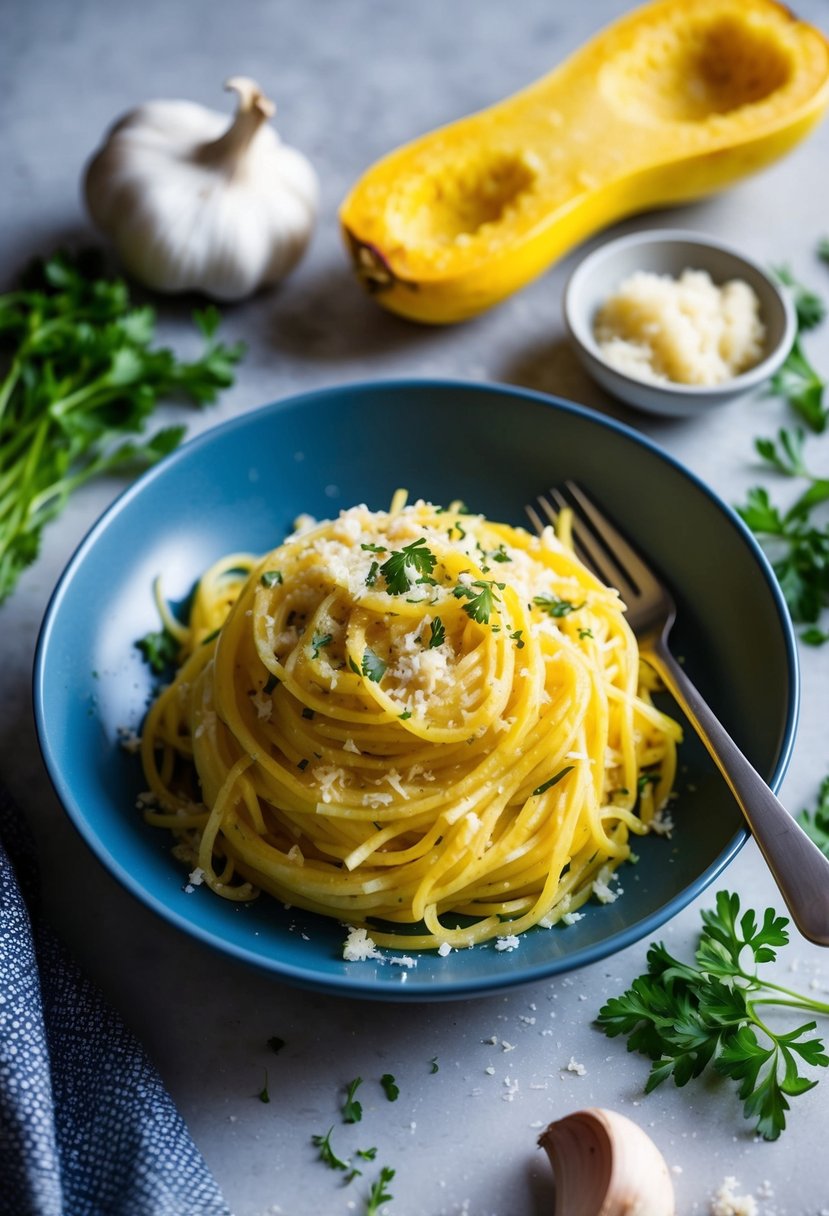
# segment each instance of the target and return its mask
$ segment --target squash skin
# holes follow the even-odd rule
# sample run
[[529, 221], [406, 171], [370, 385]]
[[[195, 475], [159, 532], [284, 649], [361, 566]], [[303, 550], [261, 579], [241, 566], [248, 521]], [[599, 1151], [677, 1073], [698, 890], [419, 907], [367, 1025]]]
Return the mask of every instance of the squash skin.
[[[586, 237], [623, 217], [652, 208], [691, 200], [724, 188], [781, 157], [807, 135], [829, 106], [829, 44], [818, 30], [802, 22], [775, 0], [654, 0], [606, 28], [541, 80], [491, 107], [429, 133], [390, 153], [367, 170], [342, 204], [339, 220], [358, 278], [384, 307], [410, 319], [440, 325], [473, 317], [520, 289]], [[698, 87], [684, 92], [680, 86], [691, 77]]]

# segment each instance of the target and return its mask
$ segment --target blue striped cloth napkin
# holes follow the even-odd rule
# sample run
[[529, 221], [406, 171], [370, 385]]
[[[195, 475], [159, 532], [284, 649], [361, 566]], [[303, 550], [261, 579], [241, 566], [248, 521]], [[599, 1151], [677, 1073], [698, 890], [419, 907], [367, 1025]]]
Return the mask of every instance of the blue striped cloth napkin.
[[138, 1042], [84, 974], [40, 914], [34, 845], [20, 812], [0, 788], [0, 1215], [5, 1216], [230, 1216], [229, 1209], [160, 1078]]

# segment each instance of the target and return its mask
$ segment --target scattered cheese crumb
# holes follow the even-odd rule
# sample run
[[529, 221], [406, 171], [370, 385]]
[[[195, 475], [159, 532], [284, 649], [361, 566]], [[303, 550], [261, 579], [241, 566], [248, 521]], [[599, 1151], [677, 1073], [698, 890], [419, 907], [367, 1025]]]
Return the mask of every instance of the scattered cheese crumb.
[[575, 1073], [579, 1076], [584, 1076], [586, 1073], [586, 1067], [581, 1063], [577, 1062], [572, 1055], [566, 1067], [566, 1071]]
[[451, 945], [447, 942], [443, 941], [440, 945], [437, 952], [440, 957], [444, 957], [448, 956], [451, 952]]
[[383, 959], [383, 955], [377, 948], [374, 941], [369, 937], [366, 928], [349, 927], [347, 937], [343, 947], [343, 958], [347, 961], [362, 961], [370, 959]]
[[496, 939], [495, 944], [496, 951], [512, 951], [518, 948], [520, 941], [518, 937], [514, 935]]
[[614, 902], [624, 891], [620, 888], [613, 890], [609, 885], [617, 875], [608, 866], [603, 866], [600, 870], [592, 885], [592, 893], [601, 903], [606, 904]]
[[710, 1202], [710, 1216], [757, 1216], [758, 1210], [755, 1199], [750, 1195], [739, 1196], [735, 1194], [735, 1189], [738, 1185], [736, 1177], [727, 1176]]

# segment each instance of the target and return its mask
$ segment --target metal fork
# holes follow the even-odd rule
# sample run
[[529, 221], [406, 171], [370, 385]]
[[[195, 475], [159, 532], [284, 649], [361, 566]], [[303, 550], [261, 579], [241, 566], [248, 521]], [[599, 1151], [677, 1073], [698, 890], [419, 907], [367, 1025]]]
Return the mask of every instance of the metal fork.
[[668, 639], [677, 611], [669, 590], [626, 539], [578, 485], [569, 480], [525, 508], [530, 519], [539, 532], [565, 508], [571, 508], [573, 541], [578, 556], [606, 585], [617, 588], [627, 608], [627, 617], [639, 643], [640, 653], [654, 669], [706, 747], [735, 798], [774, 877], [794, 921], [803, 936], [817, 944], [829, 947], [829, 861], [790, 815], [738, 747], [669, 650]]

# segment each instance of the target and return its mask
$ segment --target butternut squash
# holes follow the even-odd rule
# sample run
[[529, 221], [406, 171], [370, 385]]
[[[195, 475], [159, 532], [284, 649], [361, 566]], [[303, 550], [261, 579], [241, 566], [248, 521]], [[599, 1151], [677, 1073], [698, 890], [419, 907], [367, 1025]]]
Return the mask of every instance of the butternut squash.
[[525, 285], [585, 237], [625, 215], [698, 197], [727, 186], [781, 156], [808, 133], [829, 104], [829, 45], [821, 33], [773, 0], [654, 0], [606, 28], [544, 78], [498, 104], [425, 135], [386, 156], [366, 171], [341, 205], [340, 220], [358, 278], [390, 310], [421, 322], [452, 323], [479, 313]]

